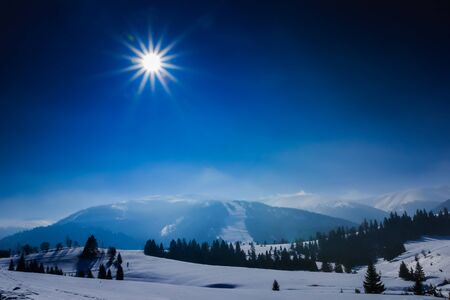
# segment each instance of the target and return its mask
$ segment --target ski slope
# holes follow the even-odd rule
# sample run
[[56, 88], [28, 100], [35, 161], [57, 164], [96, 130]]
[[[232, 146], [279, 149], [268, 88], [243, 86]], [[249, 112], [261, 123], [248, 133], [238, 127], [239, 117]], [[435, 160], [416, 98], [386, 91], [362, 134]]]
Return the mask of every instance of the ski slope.
[[[313, 299], [318, 300], [334, 298], [339, 299], [427, 299], [427, 297], [416, 297], [399, 295], [412, 284], [397, 278], [398, 267], [402, 260], [412, 265], [417, 254], [427, 276], [427, 283], [437, 284], [450, 275], [450, 240], [429, 238], [406, 244], [407, 252], [390, 262], [379, 261], [377, 268], [382, 274], [382, 279], [387, 288], [386, 295], [375, 295], [355, 294], [355, 288], [362, 289], [365, 267], [355, 274], [344, 274], [300, 271], [285, 271], [202, 265], [146, 256], [139, 250], [120, 251], [124, 262], [125, 281], [89, 279], [61, 276], [6, 271], [10, 259], [0, 259], [0, 293], [19, 299], [201, 299]], [[77, 258], [81, 249], [65, 249], [59, 252], [51, 251], [47, 253], [30, 255], [27, 259], [36, 259], [47, 265], [56, 264], [68, 274], [75, 273]], [[280, 283], [281, 292], [270, 291], [274, 278]], [[108, 262], [105, 255], [92, 266], [94, 276], [99, 264]], [[444, 286], [444, 295], [450, 287]], [[420, 257], [422, 252], [426, 252], [426, 257]], [[114, 267], [111, 272], [115, 275]]]

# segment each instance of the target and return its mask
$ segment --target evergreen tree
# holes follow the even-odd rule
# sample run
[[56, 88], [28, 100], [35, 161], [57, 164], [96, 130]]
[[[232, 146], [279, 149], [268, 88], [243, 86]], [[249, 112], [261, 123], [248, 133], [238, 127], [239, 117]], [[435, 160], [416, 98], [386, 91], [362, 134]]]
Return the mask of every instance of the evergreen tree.
[[108, 269], [107, 274], [105, 279], [110, 280], [112, 279], [112, 274], [110, 269]]
[[413, 291], [415, 295], [424, 295], [425, 293], [424, 288], [422, 282], [422, 281], [417, 278], [416, 277], [415, 283], [413, 287]]
[[94, 277], [91, 270], [89, 269], [88, 268], [87, 277], [88, 278], [94, 278]]
[[272, 287], [272, 290], [275, 291], [279, 291], [280, 289], [280, 287], [277, 281], [278, 280], [274, 280]]
[[324, 260], [322, 263], [321, 271], [324, 272], [332, 272], [333, 269], [331, 264]]
[[[80, 270], [82, 269], [78, 270], [77, 269], [76, 276], [77, 277], [85, 278], [83, 277], [85, 277], [85, 273], [84, 270]], [[54, 271], [56, 275], [57, 272], [58, 273], [57, 269]]]
[[122, 260], [121, 254], [119, 253], [117, 257], [117, 262], [120, 266], [121, 265], [123, 261]]
[[117, 268], [116, 276], [116, 280], [123, 280], [124, 278], [124, 274], [122, 266], [119, 264]]
[[45, 273], [44, 265], [41, 263], [40, 262], [39, 269], [39, 273]]
[[103, 264], [100, 264], [97, 278], [100, 279], [106, 279], [106, 270]]
[[25, 272], [26, 270], [26, 264], [24, 254], [22, 253], [19, 259], [16, 267], [16, 271]]
[[414, 273], [414, 280], [417, 281], [423, 282], [425, 279], [425, 275], [422, 267], [418, 261], [416, 263], [416, 267]]
[[82, 258], [91, 259], [96, 257], [98, 253], [98, 244], [96, 239], [92, 234], [87, 240], [85, 246], [81, 255]]
[[370, 294], [380, 294], [385, 291], [385, 287], [381, 281], [381, 277], [376, 271], [376, 269], [373, 263], [371, 262], [368, 266], [363, 285], [364, 287], [365, 293]]
[[343, 271], [343, 267], [342, 264], [336, 263], [334, 270], [336, 273], [343, 273], [344, 269]]
[[14, 263], [12, 259], [10, 261], [8, 270], [10, 271], [14, 271]]
[[402, 261], [399, 268], [399, 277], [405, 280], [409, 280], [413, 279], [411, 277], [410, 270], [409, 272], [408, 268], [404, 262]]

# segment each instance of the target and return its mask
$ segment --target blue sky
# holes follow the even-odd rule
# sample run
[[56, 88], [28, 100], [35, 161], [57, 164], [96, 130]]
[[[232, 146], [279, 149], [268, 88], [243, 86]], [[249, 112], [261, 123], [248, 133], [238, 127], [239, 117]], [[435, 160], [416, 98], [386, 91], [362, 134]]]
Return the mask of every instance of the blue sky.
[[[256, 200], [268, 195], [305, 191], [339, 197], [350, 194], [363, 197], [412, 187], [448, 184], [450, 175], [450, 83], [449, 4], [444, 2], [400, 3], [379, 2], [370, 4], [354, 1], [300, 1], [296, 3], [212, 1], [199, 2], [173, 1], [83, 1], [68, 3], [57, 1], [5, 1], [0, 6], [2, 37], [0, 79], [0, 217], [5, 218], [12, 214], [18, 219], [56, 219], [82, 207], [155, 195], [195, 194]], [[175, 63], [184, 69], [173, 71], [179, 82], [170, 84], [171, 96], [158, 85], [154, 94], [148, 89], [138, 96], [138, 82], [128, 83], [132, 73], [117, 73], [129, 63], [120, 56], [131, 53], [120, 41], [132, 37], [146, 37], [149, 25], [157, 38], [164, 36], [164, 44], [177, 40]]]

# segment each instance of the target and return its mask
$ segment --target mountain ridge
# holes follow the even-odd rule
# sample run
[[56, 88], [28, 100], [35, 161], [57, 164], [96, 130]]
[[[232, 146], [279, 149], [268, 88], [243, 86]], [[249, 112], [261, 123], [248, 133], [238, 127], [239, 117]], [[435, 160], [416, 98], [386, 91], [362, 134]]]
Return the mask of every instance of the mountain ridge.
[[27, 243], [37, 246], [45, 240], [52, 244], [64, 242], [66, 235], [82, 244], [89, 234], [95, 234], [100, 242], [105, 246], [113, 245], [125, 249], [138, 249], [142, 248], [146, 240], [151, 238], [166, 243], [177, 238], [195, 239], [199, 241], [209, 241], [219, 238], [226, 238], [230, 243], [238, 240], [245, 241], [262, 241], [293, 240], [299, 238], [308, 238], [318, 231], [327, 231], [338, 226], [354, 226], [355, 224], [349, 221], [299, 209], [268, 206], [262, 203], [236, 200], [232, 201], [178, 201], [153, 200], [149, 201], [131, 201], [93, 207], [78, 211], [49, 226], [36, 228], [11, 235], [0, 240], [0, 248], [13, 248]]

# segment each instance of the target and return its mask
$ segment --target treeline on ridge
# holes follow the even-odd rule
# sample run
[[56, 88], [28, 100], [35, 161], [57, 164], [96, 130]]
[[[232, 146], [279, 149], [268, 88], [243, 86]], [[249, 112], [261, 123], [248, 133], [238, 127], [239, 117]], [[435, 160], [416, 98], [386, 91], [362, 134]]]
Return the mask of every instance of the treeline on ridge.
[[294, 251], [290, 251], [283, 249], [272, 248], [264, 253], [256, 254], [254, 244], [251, 244], [251, 249], [246, 253], [241, 249], [241, 245], [238, 241], [234, 245], [221, 240], [215, 240], [210, 245], [205, 242], [200, 244], [194, 240], [187, 242], [185, 239], [171, 240], [168, 250], [164, 248], [162, 244], [157, 245], [156, 240], [148, 240], [144, 248], [144, 254], [153, 256], [166, 258], [190, 262], [214, 265], [234, 266], [287, 270], [301, 270], [318, 271], [317, 266], [314, 260], [307, 257], [302, 257]]
[[[346, 228], [340, 227], [325, 234], [317, 232], [316, 237], [307, 242], [299, 240], [292, 243], [289, 249], [272, 247], [263, 253], [256, 254], [253, 243], [247, 253], [241, 249], [241, 243], [229, 244], [222, 240], [216, 240], [211, 243], [199, 243], [195, 240], [187, 241], [183, 239], [172, 240], [168, 248], [164, 248], [163, 244], [159, 244], [154, 240], [148, 240], [144, 248], [144, 254], [149, 255], [190, 262], [215, 265], [234, 266], [287, 270], [301, 270], [318, 271], [316, 261], [322, 261], [321, 271], [328, 272], [350, 272], [353, 267], [360, 265], [366, 265], [381, 257], [387, 260], [391, 260], [405, 251], [404, 243], [409, 240], [415, 240], [425, 235], [450, 235], [450, 218], [448, 210], [444, 209], [438, 214], [419, 209], [412, 218], [405, 213], [401, 215], [394, 212], [382, 222], [372, 221], [365, 221], [357, 228]], [[328, 262], [335, 262], [334, 267]]]

